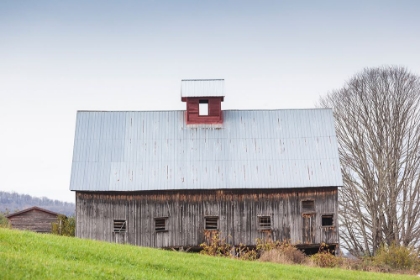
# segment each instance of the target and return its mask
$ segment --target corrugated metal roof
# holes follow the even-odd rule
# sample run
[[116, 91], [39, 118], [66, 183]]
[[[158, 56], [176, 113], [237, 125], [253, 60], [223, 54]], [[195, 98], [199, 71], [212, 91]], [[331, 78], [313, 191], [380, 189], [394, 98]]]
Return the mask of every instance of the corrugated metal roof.
[[223, 111], [224, 121], [222, 128], [190, 126], [185, 124], [184, 111], [132, 112], [78, 112], [74, 148], [70, 189], [92, 191], [126, 191], [149, 190], [192, 189], [282, 188], [316, 187], [327, 186], [342, 186], [342, 180], [332, 113], [331, 109], [309, 109], [307, 110], [233, 110]]
[[181, 80], [181, 97], [225, 97], [224, 83], [224, 79], [201, 79], [197, 80]]

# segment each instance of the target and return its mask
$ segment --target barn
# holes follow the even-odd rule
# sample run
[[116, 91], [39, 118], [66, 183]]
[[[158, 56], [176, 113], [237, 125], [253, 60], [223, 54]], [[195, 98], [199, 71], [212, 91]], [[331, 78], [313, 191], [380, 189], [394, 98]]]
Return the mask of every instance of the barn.
[[288, 239], [300, 248], [310, 250], [316, 248], [323, 242], [334, 247], [338, 245], [337, 211], [338, 207], [338, 188], [342, 186], [342, 180], [332, 111], [328, 109], [236, 110], [221, 110], [225, 95], [224, 80], [181, 80], [181, 101], [186, 102], [186, 111], [79, 111], [77, 115], [70, 188], [76, 195], [76, 237], [162, 248], [197, 248], [213, 233], [217, 232], [231, 244], [255, 245], [257, 238]]
[[12, 228], [22, 230], [27, 230], [34, 231], [40, 233], [52, 233], [52, 223], [56, 222], [59, 214], [36, 206], [5, 216], [7, 217]]

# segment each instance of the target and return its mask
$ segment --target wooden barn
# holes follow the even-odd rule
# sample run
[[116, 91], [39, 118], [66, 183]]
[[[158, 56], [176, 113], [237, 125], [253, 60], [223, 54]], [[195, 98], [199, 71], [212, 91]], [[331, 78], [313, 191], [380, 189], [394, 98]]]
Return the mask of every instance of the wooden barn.
[[173, 248], [196, 248], [213, 233], [217, 232], [231, 244], [255, 245], [257, 238], [289, 239], [299, 247], [309, 250], [319, 247], [320, 243], [324, 242], [334, 247], [338, 245], [337, 204], [337, 190], [342, 184], [342, 180], [332, 111], [328, 109], [262, 110], [222, 110], [221, 104], [224, 100], [224, 80], [182, 80], [181, 85], [181, 100], [186, 103], [186, 111], [78, 111], [77, 118], [70, 189], [76, 193], [76, 237], [134, 244], [141, 246]]
[[36, 206], [5, 216], [7, 217], [12, 228], [22, 230], [27, 230], [34, 231], [40, 233], [52, 233], [52, 223], [57, 221], [58, 216], [59, 214]]

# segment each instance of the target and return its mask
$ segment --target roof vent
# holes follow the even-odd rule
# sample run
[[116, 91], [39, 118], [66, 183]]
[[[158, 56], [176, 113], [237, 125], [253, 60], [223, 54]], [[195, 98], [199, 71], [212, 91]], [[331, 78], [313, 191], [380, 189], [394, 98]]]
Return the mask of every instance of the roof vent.
[[221, 102], [223, 102], [225, 94], [224, 89], [224, 79], [197, 79], [193, 80], [181, 80], [181, 100], [186, 103], [186, 114], [185, 118], [187, 124], [223, 124], [223, 117], [221, 107]]

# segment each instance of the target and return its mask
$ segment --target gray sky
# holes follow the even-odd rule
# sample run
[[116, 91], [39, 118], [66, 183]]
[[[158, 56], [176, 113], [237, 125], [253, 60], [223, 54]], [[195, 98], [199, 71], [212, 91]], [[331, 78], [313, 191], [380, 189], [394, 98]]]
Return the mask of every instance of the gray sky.
[[320, 96], [340, 87], [352, 76], [366, 67], [389, 65], [405, 66], [415, 74], [420, 75], [420, 1], [167, 1], [29, 1], [3, 1], [0, 5], [0, 189], [74, 202], [74, 195], [69, 189], [76, 110], [181, 110], [186, 106], [180, 100], [180, 79], [203, 78], [224, 78], [226, 82], [226, 97], [223, 109], [257, 109], [312, 108]]

